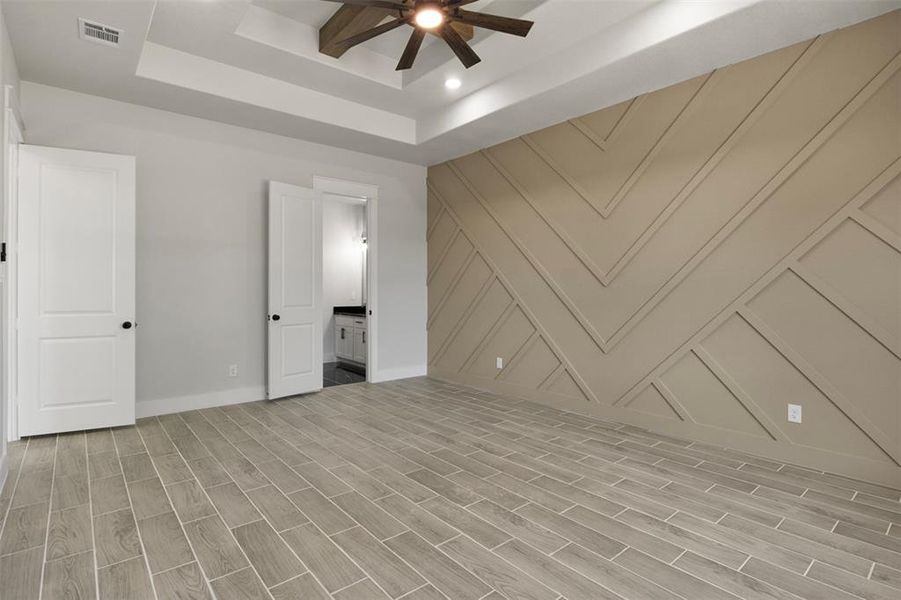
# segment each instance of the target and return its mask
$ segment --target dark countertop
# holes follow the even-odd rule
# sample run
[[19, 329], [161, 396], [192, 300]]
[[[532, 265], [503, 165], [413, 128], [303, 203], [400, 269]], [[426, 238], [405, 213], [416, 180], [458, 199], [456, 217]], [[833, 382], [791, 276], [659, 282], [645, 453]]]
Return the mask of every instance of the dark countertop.
[[342, 314], [356, 316], [366, 316], [366, 305], [361, 306], [337, 306], [333, 307], [333, 314]]

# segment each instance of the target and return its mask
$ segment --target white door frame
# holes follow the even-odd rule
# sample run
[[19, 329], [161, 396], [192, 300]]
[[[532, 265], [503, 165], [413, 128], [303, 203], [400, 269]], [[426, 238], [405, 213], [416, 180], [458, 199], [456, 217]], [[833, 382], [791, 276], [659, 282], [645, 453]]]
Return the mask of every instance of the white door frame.
[[326, 193], [364, 199], [366, 203], [367, 260], [366, 271], [367, 288], [366, 293], [367, 317], [367, 349], [366, 382], [377, 382], [378, 356], [377, 352], [378, 330], [378, 261], [378, 232], [377, 228], [378, 186], [317, 175], [313, 177], [313, 189]]
[[0, 329], [2, 333], [0, 348], [2, 355], [2, 388], [0, 392], [1, 401], [5, 403], [7, 420], [7, 442], [19, 440], [18, 430], [17, 391], [16, 319], [17, 315], [17, 276], [18, 254], [17, 250], [18, 166], [17, 146], [24, 142], [23, 134], [24, 128], [16, 100], [14, 86], [8, 85], [4, 87], [3, 126], [3, 142], [5, 149], [5, 160], [2, 166], [5, 186], [1, 193], [3, 197], [3, 224], [2, 239], [7, 245], [7, 261], [2, 268], [3, 286], [2, 311], [0, 315]]

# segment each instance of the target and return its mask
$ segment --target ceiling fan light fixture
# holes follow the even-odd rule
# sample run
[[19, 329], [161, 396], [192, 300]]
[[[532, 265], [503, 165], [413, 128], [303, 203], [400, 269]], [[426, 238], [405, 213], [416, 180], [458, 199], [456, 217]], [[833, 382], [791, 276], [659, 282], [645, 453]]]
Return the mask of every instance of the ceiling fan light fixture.
[[433, 29], [441, 25], [445, 19], [444, 13], [435, 5], [425, 5], [417, 9], [414, 16], [414, 20], [417, 26], [427, 29]]
[[[358, 33], [353, 33], [354, 24], [341, 25], [343, 30], [350, 30], [351, 35], [331, 42], [335, 48], [323, 50], [323, 31], [332, 24], [333, 18], [320, 29], [320, 51], [328, 55], [330, 50], [338, 50], [337, 57], [346, 50], [404, 25], [412, 26], [412, 30], [395, 70], [402, 71], [412, 68], [425, 37], [430, 33], [442, 39], [467, 70], [482, 60], [467, 42], [472, 36], [472, 30], [476, 27], [526, 38], [533, 24], [532, 21], [464, 10], [461, 6], [470, 4], [476, 0], [328, 0], [350, 7], [366, 7], [397, 12], [394, 19]], [[446, 83], [447, 89], [456, 89], [452, 83]]]
[[460, 88], [462, 84], [460, 79], [453, 77], [446, 79], [444, 84], [447, 89], [451, 90], [455, 90]]

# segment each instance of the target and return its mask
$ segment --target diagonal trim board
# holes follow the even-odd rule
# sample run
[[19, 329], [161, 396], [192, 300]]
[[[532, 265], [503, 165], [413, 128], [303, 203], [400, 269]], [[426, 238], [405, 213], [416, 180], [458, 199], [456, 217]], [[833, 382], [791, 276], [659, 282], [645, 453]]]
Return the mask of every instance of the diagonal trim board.
[[[453, 298], [453, 310], [436, 312], [429, 324], [441, 351], [430, 359], [430, 374], [681, 436], [823, 469], [895, 483], [901, 479], [901, 324], [894, 320], [901, 302], [901, 223], [893, 216], [901, 212], [901, 140], [890, 134], [901, 126], [894, 97], [901, 84], [901, 10], [710, 74], [674, 95], [662, 90], [544, 130], [431, 168], [428, 183], [436, 215], [450, 215], [512, 300], [505, 306], [499, 290], [488, 296], [468, 283], [465, 296]], [[595, 200], [618, 198], [614, 209], [604, 218], [569, 183], [587, 175], [588, 160], [597, 161], [596, 171], [577, 181]], [[804, 424], [787, 424], [784, 406], [795, 397], [806, 402]], [[504, 371], [487, 368], [487, 354], [501, 353], [498, 340], [506, 340]], [[754, 380], [756, 359], [774, 376], [765, 384]], [[567, 162], [567, 140], [573, 140], [579, 162]], [[443, 284], [434, 290], [433, 306], [449, 292]], [[641, 124], [654, 110], [664, 110], [651, 127]], [[448, 236], [446, 222], [435, 240]], [[477, 335], [466, 324], [478, 322]]]
[[[540, 257], [527, 246], [515, 233], [454, 162], [450, 161], [447, 165], [528, 260], [598, 346], [605, 353], [610, 352], [646, 314], [659, 303], [762, 204], [777, 190], [818, 150], [822, 147], [841, 126], [901, 68], [901, 56], [896, 55], [864, 88], [777, 173], [760, 189], [730, 221], [726, 224], [686, 263], [669, 279], [659, 287], [652, 297], [642, 304], [609, 336], [605, 338], [577, 304], [569, 296], [563, 287], [543, 264]], [[574, 250], [575, 244], [567, 239], [562, 239], [592, 273], [596, 275], [597, 267], [592, 267], [591, 259]], [[710, 171], [706, 171], [684, 190], [676, 200], [685, 200]], [[808, 58], [820, 48], [817, 44], [811, 44], [803, 56], [808, 56], [805, 60], [799, 59], [794, 65], [807, 64]], [[492, 164], [499, 165], [487, 150], [482, 152]], [[510, 173], [498, 170], [504, 178], [512, 182]], [[738, 139], [743, 131], [732, 138]], [[535, 206], [535, 201], [529, 201], [530, 205]]]
[[[627, 249], [610, 270], [606, 272], [594, 263], [578, 243], [567, 234], [565, 228], [551, 219], [517, 182], [488, 149], [481, 151], [495, 167], [530, 204], [580, 259], [602, 285], [608, 286], [654, 234], [704, 180], [724, 157], [778, 97], [829, 38], [829, 35], [816, 38], [790, 66], [716, 151], [669, 203], [657, 217]], [[570, 185], [572, 178], [561, 174], [563, 170], [535, 141], [526, 143]], [[652, 158], [657, 154], [668, 137], [663, 134], [633, 173], [643, 172]], [[680, 117], [684, 115], [693, 101], [700, 96], [698, 91], [666, 130], [672, 131]], [[604, 150], [626, 120], [625, 115], [616, 125], [614, 131], [605, 141]], [[643, 95], [630, 104], [627, 115], [636, 113]], [[599, 211], [604, 218], [610, 218], [614, 206], [609, 206], [609, 210]], [[617, 205], [626, 193], [617, 192]], [[571, 185], [584, 200], [587, 196]], [[585, 134], [586, 126], [580, 125], [578, 130]], [[705, 85], [712, 80], [718, 71], [705, 81]], [[633, 184], [637, 178], [630, 177]]]
[[[552, 340], [543, 329], [518, 296], [505, 278], [475, 241], [473, 241], [473, 245], [489, 266], [505, 289], [514, 299], [514, 304], [522, 310], [535, 328], [541, 332], [543, 338], [557, 357], [563, 363], [567, 363], [566, 359], [559, 347], [554, 344]], [[445, 211], [453, 218], [458, 228], [462, 229], [459, 218], [431, 183], [427, 182], [428, 190], [437, 197], [444, 207]], [[581, 378], [573, 370], [570, 374], [586, 397], [593, 400], [598, 400], [594, 394]]]
[[[638, 393], [656, 377], [666, 371], [686, 353], [697, 347], [729, 317], [737, 313], [747, 320], [757, 329], [757, 325], [764, 326], [761, 320], [745, 309], [748, 302], [755, 297], [787, 269], [792, 269], [798, 257], [802, 256], [827, 236], [842, 222], [857, 212], [861, 206], [865, 204], [888, 185], [901, 175], [901, 159], [900, 157], [810, 236], [800, 243], [786, 259], [773, 267], [763, 276], [669, 357], [648, 374], [645, 378], [638, 382], [614, 404], [625, 404]], [[875, 432], [876, 437], [884, 440], [879, 446], [896, 459], [901, 458], [896, 447], [897, 443], [886, 442], [884, 435]], [[869, 433], [878, 430], [875, 425], [868, 425]], [[845, 400], [841, 400], [843, 405], [850, 404]]]
[[578, 117], [569, 120], [568, 123], [574, 127], [602, 151], [607, 151], [609, 145], [613, 143], [619, 135], [624, 127], [635, 115], [643, 100], [647, 96], [640, 96], [631, 100], [628, 106], [621, 117], [616, 122], [607, 136], [603, 138], [588, 125], [582, 118]]
[[[609, 218], [620, 202], [626, 195], [673, 133], [681, 126], [686, 116], [690, 114], [695, 103], [708, 95], [716, 76], [721, 71], [715, 71], [705, 77], [700, 86], [666, 127], [651, 148], [644, 156], [626, 180], [619, 188], [613, 196], [602, 208], [598, 209], [596, 205], [596, 201], [589, 192], [582, 187], [574, 178], [569, 175], [565, 167], [559, 163], [548, 153], [542, 149], [541, 145], [528, 134], [522, 136], [522, 140], [541, 158], [582, 198], [604, 218]], [[633, 102], [630, 109], [638, 103]], [[582, 128], [577, 128], [583, 134]]]

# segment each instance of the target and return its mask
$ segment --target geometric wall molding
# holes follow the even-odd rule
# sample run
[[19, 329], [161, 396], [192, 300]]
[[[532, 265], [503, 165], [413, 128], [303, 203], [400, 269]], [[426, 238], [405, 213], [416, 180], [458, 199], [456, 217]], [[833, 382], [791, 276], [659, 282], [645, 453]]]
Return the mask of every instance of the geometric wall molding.
[[[428, 181], [429, 313], [429, 367], [432, 374], [590, 413], [825, 469], [901, 484], [901, 139], [897, 99], [901, 93], [901, 10], [773, 52], [430, 168]], [[789, 400], [804, 404], [804, 424], [788, 424], [784, 414]], [[497, 356], [504, 357], [504, 369], [494, 367]]]

